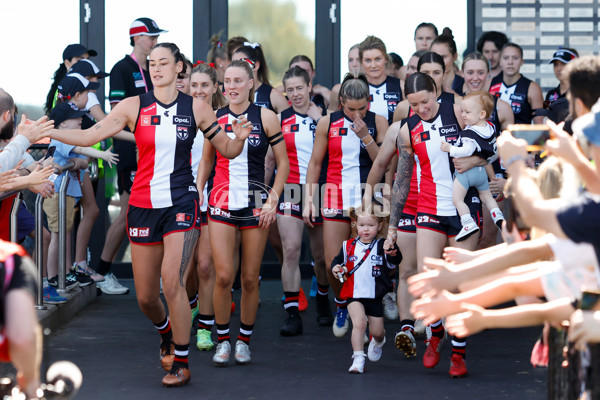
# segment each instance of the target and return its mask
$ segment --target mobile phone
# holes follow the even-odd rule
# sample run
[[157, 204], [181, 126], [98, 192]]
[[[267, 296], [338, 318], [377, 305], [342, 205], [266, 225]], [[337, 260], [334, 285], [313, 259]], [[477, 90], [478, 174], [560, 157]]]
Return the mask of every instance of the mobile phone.
[[582, 291], [581, 297], [578, 302], [578, 308], [582, 310], [593, 310], [597, 307], [600, 300], [600, 290], [594, 289], [586, 289]]
[[538, 124], [531, 125], [521, 124], [512, 124], [507, 127], [507, 129], [513, 136], [513, 137], [526, 140], [528, 144], [527, 149], [528, 152], [535, 152], [542, 151], [545, 143], [550, 137], [549, 126]]

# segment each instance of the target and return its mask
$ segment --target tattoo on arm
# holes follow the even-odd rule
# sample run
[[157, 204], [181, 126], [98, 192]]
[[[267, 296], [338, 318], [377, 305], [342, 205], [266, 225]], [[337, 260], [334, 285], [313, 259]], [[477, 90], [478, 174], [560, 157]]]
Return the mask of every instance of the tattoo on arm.
[[400, 218], [408, 196], [410, 188], [410, 183], [412, 176], [414, 165], [414, 158], [411, 152], [407, 152], [407, 149], [398, 141], [399, 153], [396, 177], [393, 185], [391, 203], [391, 207], [390, 226], [397, 226], [398, 222]]
[[189, 262], [192, 255], [199, 235], [199, 230], [192, 228], [184, 233], [184, 237], [183, 248], [180, 267], [179, 275], [180, 281], [180, 286], [185, 288], [184, 276]]

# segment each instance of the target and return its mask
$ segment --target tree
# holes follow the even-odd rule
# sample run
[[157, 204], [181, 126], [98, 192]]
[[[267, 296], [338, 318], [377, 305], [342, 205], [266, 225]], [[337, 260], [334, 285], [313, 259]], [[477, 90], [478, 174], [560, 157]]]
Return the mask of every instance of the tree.
[[305, 35], [305, 24], [297, 20], [296, 6], [292, 0], [284, 2], [273, 0], [247, 0], [243, 1], [229, 1], [229, 36], [243, 36], [254, 42], [260, 43], [263, 48], [269, 69], [269, 77], [271, 85], [276, 86], [280, 83], [284, 73], [288, 69], [289, 61], [296, 55], [303, 54], [309, 57], [314, 61], [314, 39]]

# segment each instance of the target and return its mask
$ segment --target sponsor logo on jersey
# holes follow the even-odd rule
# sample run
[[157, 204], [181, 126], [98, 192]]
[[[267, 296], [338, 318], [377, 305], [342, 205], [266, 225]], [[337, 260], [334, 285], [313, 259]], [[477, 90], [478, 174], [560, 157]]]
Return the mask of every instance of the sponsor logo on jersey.
[[192, 220], [192, 216], [191, 214], [183, 213], [180, 213], [176, 214], [176, 222], [191, 222]]
[[298, 132], [299, 130], [299, 124], [295, 124], [291, 125], [291, 132]]
[[348, 260], [350, 262], [356, 262], [358, 259], [358, 257], [354, 255], [353, 255], [349, 257]]
[[282, 121], [282, 125], [289, 125], [295, 122], [296, 115], [293, 115]]
[[188, 187], [188, 191], [191, 192], [197, 192], [197, 190], [196, 186], [191, 185]]
[[387, 103], [387, 107], [389, 112], [394, 112], [397, 106], [397, 102], [393, 101], [388, 101]]
[[231, 124], [225, 124], [223, 128], [223, 129], [226, 133], [230, 133], [233, 132], [233, 129]]
[[490, 87], [489, 91], [491, 94], [495, 94], [499, 92], [500, 92], [502, 84], [503, 83], [498, 83]]
[[165, 110], [163, 114], [164, 114], [165, 117], [169, 117], [169, 110]]
[[370, 94], [369, 97], [369, 102], [373, 102], [373, 94]]
[[314, 133], [316, 129], [316, 124], [312, 123], [309, 126], [310, 131], [312, 131]]
[[178, 126], [177, 129], [177, 137], [181, 140], [186, 140], [189, 136], [188, 132], [188, 128], [183, 126]]
[[262, 131], [261, 126], [261, 124], [256, 123], [258, 124], [253, 124], [252, 131], [254, 133], [260, 133]]
[[176, 125], [191, 126], [191, 118], [190, 116], [186, 116], [174, 115], [173, 118], [173, 124]]
[[389, 93], [384, 93], [383, 98], [388, 101], [393, 101], [397, 102], [401, 100], [401, 96], [400, 93], [396, 92], [387, 92]]
[[143, 78], [142, 73], [138, 72], [132, 72], [134, 80], [142, 80]]
[[248, 143], [253, 146], [255, 147], [259, 145], [261, 141], [260, 136], [261, 135], [255, 134], [250, 134], [248, 138]]
[[330, 136], [332, 137], [347, 136], [348, 130], [349, 129], [344, 127], [340, 128], [333, 128], [333, 126], [330, 130]]
[[255, 102], [254, 104], [258, 106], [263, 108], [267, 108], [268, 110], [269, 106], [268, 108], [268, 103], [266, 102]]
[[151, 124], [151, 116], [147, 115], [142, 115], [140, 125], [143, 126], [150, 126]]
[[153, 115], [155, 116], [151, 116], [150, 125], [154, 126], [159, 125], [160, 125], [161, 121], [161, 116], [157, 115]]
[[457, 125], [453, 124], [452, 125], [448, 125], [442, 126], [439, 128], [440, 135], [446, 136], [451, 135], [457, 135], [458, 133], [458, 129]]
[[156, 104], [153, 104], [150, 106], [140, 110], [141, 113], [144, 114], [154, 110], [156, 108]]
[[378, 263], [382, 263], [383, 261], [383, 256], [379, 255], [371, 255], [371, 261]]

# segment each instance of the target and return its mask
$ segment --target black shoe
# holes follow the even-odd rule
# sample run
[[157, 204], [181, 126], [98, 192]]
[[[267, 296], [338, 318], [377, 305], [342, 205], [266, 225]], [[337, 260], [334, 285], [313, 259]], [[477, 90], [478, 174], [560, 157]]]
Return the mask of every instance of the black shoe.
[[78, 282], [80, 287], [84, 287], [88, 286], [93, 283], [94, 283], [94, 280], [89, 276], [81, 273], [73, 272], [72, 272], [67, 275], [67, 281], [69, 278], [69, 276], [73, 276], [76, 281], [77, 282]]
[[302, 320], [299, 314], [290, 314], [288, 318], [285, 321], [280, 331], [281, 336], [293, 336], [297, 335], [302, 334], [303, 328], [302, 324]]
[[[68, 274], [66, 277], [66, 288], [67, 290], [71, 290], [79, 286], [79, 281], [78, 283], [74, 276], [69, 276], [73, 274]], [[54, 287], [58, 287], [58, 276], [54, 276], [54, 277], [48, 279], [48, 283], [49, 285]]]
[[317, 322], [319, 326], [332, 326], [334, 319], [330, 308], [329, 301], [328, 297], [324, 296], [321, 296], [317, 294], [316, 298], [317, 312]]

